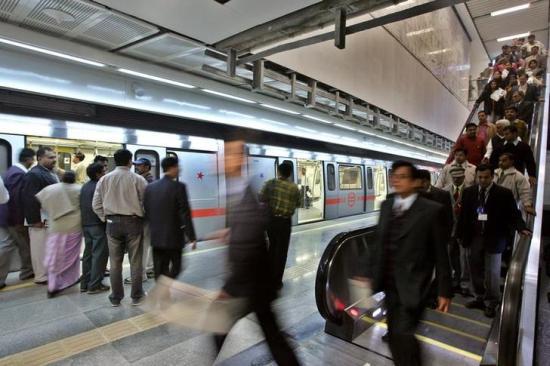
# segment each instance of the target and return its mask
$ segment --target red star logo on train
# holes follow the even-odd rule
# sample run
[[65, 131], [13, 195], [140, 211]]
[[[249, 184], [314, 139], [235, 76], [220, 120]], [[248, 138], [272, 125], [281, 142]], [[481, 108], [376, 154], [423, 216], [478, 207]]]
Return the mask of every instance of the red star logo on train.
[[204, 176], [204, 174], [202, 172], [198, 172], [197, 175], [197, 179], [202, 180]]

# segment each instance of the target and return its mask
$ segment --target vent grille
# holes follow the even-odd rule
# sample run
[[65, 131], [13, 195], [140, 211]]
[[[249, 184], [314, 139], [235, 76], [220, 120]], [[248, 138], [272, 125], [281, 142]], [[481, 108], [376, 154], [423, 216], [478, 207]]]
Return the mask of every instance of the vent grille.
[[127, 48], [122, 52], [124, 53], [141, 58], [158, 61], [164, 61], [187, 54], [203, 52], [205, 48], [201, 45], [173, 34], [164, 34], [149, 40]]
[[19, 0], [0, 0], [0, 20], [4, 20], [5, 21], [9, 19], [10, 15], [14, 10], [17, 6], [19, 2]]
[[[23, 25], [29, 25], [36, 28], [36, 27], [45, 26], [52, 30], [55, 29], [59, 29], [59, 31], [70, 31], [74, 29], [93, 15], [102, 9], [100, 8], [76, 1], [66, 0], [42, 0], [35, 8], [30, 11], [23, 23]], [[58, 21], [52, 17], [49, 16], [43, 11], [47, 9], [55, 9], [71, 15], [75, 19], [71, 21]]]

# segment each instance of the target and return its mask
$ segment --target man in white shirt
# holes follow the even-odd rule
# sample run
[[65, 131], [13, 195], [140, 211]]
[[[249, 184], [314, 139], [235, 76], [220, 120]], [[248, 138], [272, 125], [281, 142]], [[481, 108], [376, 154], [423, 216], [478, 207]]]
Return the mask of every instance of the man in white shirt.
[[441, 172], [435, 185], [438, 188], [443, 189], [451, 185], [453, 181], [452, 177], [450, 173], [453, 168], [459, 167], [464, 170], [464, 183], [466, 187], [473, 185], [475, 182], [476, 170], [476, 166], [472, 164], [467, 161], [467, 152], [463, 149], [459, 148], [455, 150], [455, 160], [450, 164], [445, 165]]
[[528, 42], [522, 45], [521, 50], [524, 57], [531, 54], [531, 51], [533, 47], [537, 46], [539, 49], [539, 53], [543, 55], [545, 54], [545, 49], [543, 44], [539, 41], [535, 39], [537, 37], [533, 34], [528, 35]]
[[85, 183], [86, 183], [87, 179], [86, 169], [87, 167], [85, 161], [84, 163], [85, 156], [82, 152], [78, 151], [80, 152], [75, 153], [72, 160], [72, 163], [75, 164], [73, 168], [74, 171], [76, 176], [76, 183], [81, 185]]
[[495, 122], [496, 128], [496, 132], [495, 136], [491, 139], [487, 145], [485, 154], [482, 163], [484, 164], [488, 164], [492, 153], [494, 149], [499, 147], [503, 145], [505, 140], [504, 137], [504, 128], [510, 125], [510, 120], [502, 119]]
[[533, 207], [532, 193], [528, 178], [514, 168], [515, 159], [514, 155], [510, 153], [503, 153], [499, 159], [499, 168], [495, 170], [494, 183], [511, 190], [516, 200], [527, 214], [535, 215], [535, 211]]

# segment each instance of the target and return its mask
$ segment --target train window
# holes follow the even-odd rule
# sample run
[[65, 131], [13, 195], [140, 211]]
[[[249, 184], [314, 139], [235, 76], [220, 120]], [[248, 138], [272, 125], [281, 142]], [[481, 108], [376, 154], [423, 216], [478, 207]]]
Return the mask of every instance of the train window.
[[7, 141], [3, 139], [0, 139], [0, 174], [4, 174], [7, 170], [12, 164], [12, 151], [11, 144]]
[[289, 160], [284, 160], [282, 163], [290, 164], [291, 168], [292, 166], [291, 174], [290, 178], [289, 178], [291, 182], [295, 182], [294, 171], [294, 165], [293, 161]]
[[136, 160], [140, 158], [145, 158], [151, 161], [151, 174], [153, 175], [154, 179], [159, 179], [160, 175], [160, 171], [159, 156], [158, 152], [151, 150], [140, 149], [135, 152], [134, 160], [135, 159]]
[[339, 188], [342, 190], [353, 190], [362, 189], [362, 179], [361, 172], [362, 174], [361, 166], [355, 166], [339, 165]]
[[373, 173], [372, 168], [368, 167], [367, 170], [367, 186], [368, 190], [372, 190], [373, 188]]
[[335, 169], [334, 164], [328, 164], [327, 167], [327, 187], [329, 191], [334, 191], [336, 187], [335, 176]]

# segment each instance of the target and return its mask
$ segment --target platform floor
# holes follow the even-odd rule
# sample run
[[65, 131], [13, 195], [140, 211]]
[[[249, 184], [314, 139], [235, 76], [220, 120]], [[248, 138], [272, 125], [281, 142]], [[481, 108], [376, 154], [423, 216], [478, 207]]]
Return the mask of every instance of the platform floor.
[[[161, 322], [144, 313], [142, 309], [130, 306], [129, 297], [125, 298], [120, 308], [111, 308], [106, 294], [90, 295], [79, 293], [78, 285], [53, 299], [46, 299], [46, 288], [30, 282], [19, 282], [15, 274], [10, 274], [7, 286], [0, 294], [0, 365], [121, 365], [210, 365], [213, 361], [213, 349], [210, 335]], [[282, 292], [274, 306], [279, 319], [304, 365], [388, 365], [392, 362], [387, 358], [357, 347], [325, 334], [323, 330], [324, 322], [316, 308], [314, 294], [315, 275], [319, 259], [329, 241], [339, 232], [374, 225], [376, 221], [376, 214], [370, 214], [294, 227]], [[249, 315], [238, 323], [231, 333], [217, 361], [218, 365], [268, 365], [273, 363], [254, 315]], [[214, 243], [200, 243], [199, 250], [185, 254], [184, 263], [185, 269], [180, 278], [183, 282], [209, 290], [218, 290], [226, 274], [225, 259], [227, 248]], [[146, 290], [154, 285], [150, 279], [144, 285]]]

